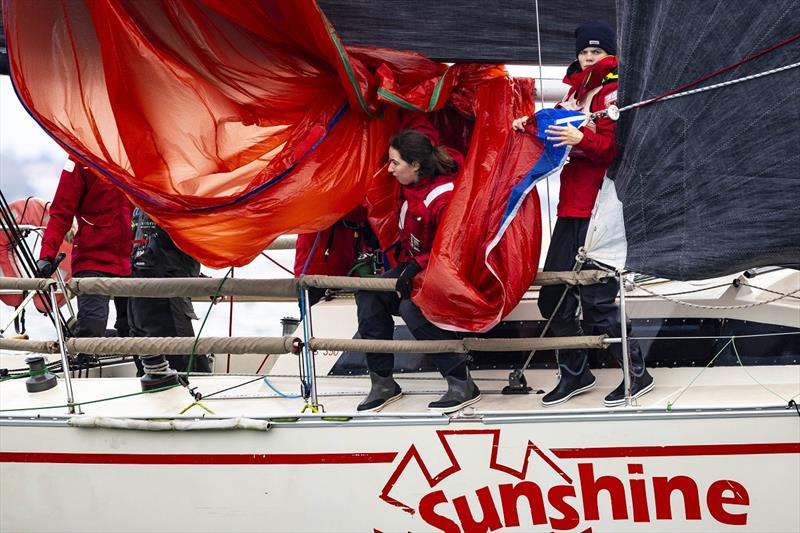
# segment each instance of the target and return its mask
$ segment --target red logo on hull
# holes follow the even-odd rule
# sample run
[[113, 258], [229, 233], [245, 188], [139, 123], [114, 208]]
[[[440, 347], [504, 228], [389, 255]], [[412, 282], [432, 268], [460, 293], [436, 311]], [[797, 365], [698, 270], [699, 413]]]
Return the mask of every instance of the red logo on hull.
[[[587, 523], [601, 521], [628, 521], [644, 523], [677, 519], [694, 520], [712, 519], [721, 524], [742, 526], [746, 524], [750, 496], [744, 486], [737, 481], [721, 479], [704, 486], [688, 475], [662, 476], [649, 476], [641, 463], [627, 462], [627, 475], [604, 474], [602, 462], [581, 461], [566, 470], [548, 453], [528, 440], [520, 468], [506, 465], [498, 458], [501, 447], [499, 429], [475, 430], [439, 430], [437, 435], [446, 456], [446, 466], [433, 473], [414, 444], [402, 456], [380, 495], [381, 500], [418, 517], [428, 525], [446, 532], [487, 532], [509, 527], [539, 526], [557, 531], [567, 531], [582, 527], [584, 531], [592, 531]], [[490, 436], [488, 469], [509, 477], [507, 482], [496, 482], [497, 475], [492, 475], [492, 483], [480, 483], [475, 477], [448, 484], [449, 491], [442, 488], [446, 481], [459, 474], [474, 461], [462, 465], [453, 448], [453, 437], [477, 437], [483, 440]], [[399, 480], [413, 476], [410, 470], [417, 470], [428, 486], [422, 497], [411, 496], [415, 501], [408, 501], [408, 496], [395, 495]], [[567, 472], [577, 469], [575, 480]], [[540, 468], [530, 468], [535, 460]], [[535, 475], [538, 480], [527, 479]]]

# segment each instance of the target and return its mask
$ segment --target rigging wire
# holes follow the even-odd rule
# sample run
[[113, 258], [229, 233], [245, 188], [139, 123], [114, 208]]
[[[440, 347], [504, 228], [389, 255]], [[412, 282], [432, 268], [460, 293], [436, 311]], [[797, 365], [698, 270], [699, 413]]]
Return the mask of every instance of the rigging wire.
[[[36, 261], [22, 231], [19, 226], [7, 200], [0, 189], [0, 223], [8, 241], [11, 249], [19, 260], [17, 264], [22, 267], [23, 273], [30, 278], [35, 278], [38, 272], [36, 266]], [[67, 323], [59, 309], [53, 310], [49, 298], [44, 297], [40, 291], [37, 296], [45, 309], [45, 313], [51, 321], [55, 327], [58, 320], [62, 327], [65, 331], [69, 331]]]
[[[541, 43], [540, 28], [539, 9], [538, 0], [534, 0], [535, 8], [537, 45], [538, 59], [539, 81], [541, 86], [539, 89], [541, 101], [541, 109], [545, 109], [543, 80]], [[548, 224], [549, 235], [552, 237], [553, 232], [551, 208], [550, 178], [549, 173], [545, 178]]]
[[[787, 70], [800, 66], [800, 62], [787, 65], [759, 73], [696, 89], [685, 91], [687, 89], [764, 55], [800, 39], [800, 33], [729, 65], [677, 88], [655, 97], [628, 105], [614, 110], [617, 115], [632, 109], [645, 106], [658, 102], [707, 91], [755, 79]], [[609, 109], [592, 114], [592, 118], [609, 115]]]
[[[228, 327], [229, 333], [229, 337], [233, 337], [232, 333], [233, 325], [233, 321], [234, 299], [235, 299], [234, 295], [230, 295], [229, 298], [230, 305], [229, 314], [229, 323]], [[226, 368], [226, 372], [230, 371], [231, 358], [231, 354], [229, 352], [227, 355]], [[231, 278], [233, 279], [235, 275], [234, 271], [234, 267], [231, 267]]]
[[264, 252], [261, 252], [261, 255], [283, 270], [289, 274], [294, 277], [294, 272], [290, 270], [284, 266]]

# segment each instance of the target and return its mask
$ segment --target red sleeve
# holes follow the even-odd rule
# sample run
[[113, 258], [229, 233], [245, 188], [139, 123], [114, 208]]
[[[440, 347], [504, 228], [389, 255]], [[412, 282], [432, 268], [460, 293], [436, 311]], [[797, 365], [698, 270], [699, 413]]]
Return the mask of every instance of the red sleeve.
[[[584, 137], [577, 146], [581, 149], [588, 158], [599, 165], [608, 166], [613, 162], [617, 154], [617, 147], [615, 135], [616, 122], [606, 117], [596, 118], [596, 130], [592, 131], [586, 128], [583, 129]], [[592, 112], [607, 109], [609, 105], [616, 104], [617, 90], [617, 83], [609, 84], [609, 85], [597, 94], [592, 103]]]
[[49, 210], [49, 219], [43, 237], [40, 255], [40, 259], [54, 259], [68, 230], [72, 227], [73, 221], [81, 200], [85, 193], [85, 183], [80, 174], [80, 165], [70, 158], [62, 171], [56, 193]]

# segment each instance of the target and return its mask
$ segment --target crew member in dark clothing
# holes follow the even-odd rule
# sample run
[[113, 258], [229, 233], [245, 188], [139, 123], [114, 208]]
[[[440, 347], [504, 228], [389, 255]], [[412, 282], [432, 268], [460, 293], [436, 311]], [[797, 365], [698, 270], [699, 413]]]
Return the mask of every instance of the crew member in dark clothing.
[[[196, 277], [200, 276], [200, 264], [175, 246], [168, 234], [151, 220], [140, 208], [135, 208], [133, 216], [134, 230], [133, 253], [131, 257], [132, 278], [165, 278]], [[190, 297], [162, 298], [149, 298], [131, 297], [129, 301], [129, 312], [130, 332], [132, 337], [191, 337], [195, 335], [191, 321], [196, 318]], [[170, 355], [166, 356], [171, 368], [179, 372], [211, 372], [209, 360], [205, 354], [196, 354], [193, 358], [188, 355]], [[137, 361], [137, 367], [141, 377], [144, 372], [143, 365]], [[188, 368], [191, 358], [192, 366]]]
[[[407, 130], [396, 135], [390, 140], [389, 157], [389, 170], [400, 184], [397, 206], [399, 211], [400, 249], [407, 254], [407, 260], [385, 273], [382, 277], [397, 278], [396, 292], [357, 291], [356, 297], [360, 336], [364, 339], [392, 339], [394, 330], [393, 315], [402, 317], [414, 337], [418, 340], [448, 340], [460, 338], [459, 333], [441, 329], [429, 322], [411, 299], [413, 278], [427, 266], [435, 235], [444, 210], [452, 195], [457, 170], [464, 158], [454, 150], [439, 146], [434, 142], [436, 132], [430, 127], [430, 137], [421, 131]], [[447, 382], [448, 390], [440, 399], [429, 404], [429, 409], [441, 412], [453, 412], [480, 400], [480, 391], [470, 377], [464, 354], [430, 354], [435, 364]], [[367, 353], [367, 364], [371, 381], [371, 392], [358, 406], [358, 411], [377, 411], [401, 397], [402, 390], [392, 377], [394, 362], [393, 354]]]
[[[581, 129], [571, 126], [552, 126], [546, 130], [547, 139], [556, 142], [556, 146], [571, 145], [569, 162], [563, 168], [560, 178], [561, 184], [557, 219], [543, 271], [572, 271], [579, 248], [584, 246], [592, 210], [607, 168], [616, 157], [615, 122], [606, 116], [591, 120]], [[606, 109], [617, 100], [617, 81], [616, 36], [606, 22], [588, 22], [575, 29], [577, 59], [568, 69], [564, 82], [569, 85], [569, 90], [557, 107], [591, 113]], [[578, 336], [584, 334], [584, 326], [597, 334], [605, 333], [612, 337], [621, 337], [621, 327], [616, 297], [620, 288], [616, 279], [601, 284], [571, 287], [559, 307], [558, 302], [565, 289], [564, 284], [542, 287], [539, 294], [539, 308], [545, 318], [552, 316], [550, 332], [553, 336]], [[559, 404], [594, 387], [596, 381], [588, 366], [587, 350], [560, 350], [558, 357], [560, 376], [558, 385], [541, 399], [544, 406]], [[637, 398], [653, 389], [653, 379], [647, 371], [639, 343], [632, 340], [630, 347], [632, 373], [631, 396]], [[625, 401], [624, 379], [619, 386], [605, 397], [604, 405], [608, 407], [623, 405]], [[622, 360], [621, 344], [611, 344], [609, 349], [621, 366]], [[514, 120], [513, 129], [524, 130], [529, 117]], [[579, 316], [579, 309], [583, 316], [583, 325]]]

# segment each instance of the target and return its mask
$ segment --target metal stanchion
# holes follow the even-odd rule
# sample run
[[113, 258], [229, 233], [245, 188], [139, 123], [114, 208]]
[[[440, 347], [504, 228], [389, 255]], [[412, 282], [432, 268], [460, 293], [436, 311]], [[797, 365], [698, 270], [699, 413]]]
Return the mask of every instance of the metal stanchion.
[[[74, 397], [70, 374], [70, 367], [66, 349], [64, 334], [62, 329], [60, 320], [56, 319], [54, 322], [56, 330], [62, 365], [62, 371], [64, 378], [67, 395], [67, 402], [69, 405], [68, 412], [71, 414], [82, 414], [79, 408], [76, 412], [74, 404]], [[50, 285], [49, 289], [52, 308], [54, 313], [58, 311], [57, 290], [55, 285]]]
[[616, 271], [616, 276], [618, 280], [619, 284], [620, 304], [619, 308], [620, 312], [621, 334], [622, 359], [623, 377], [624, 375], [625, 406], [631, 406], [632, 402], [631, 397], [631, 379], [630, 370], [629, 349], [627, 331], [627, 319], [625, 303], [625, 295], [624, 278], [621, 272]]
[[[315, 408], [319, 408], [317, 392], [316, 376], [315, 359], [314, 355], [306, 345], [305, 349], [308, 354], [308, 359], [302, 364], [305, 368], [305, 373], [308, 379], [309, 389], [307, 392], [310, 396], [311, 406]], [[309, 293], [308, 288], [302, 288], [303, 293], [304, 321], [303, 326], [306, 340], [313, 338], [313, 329], [309, 301]], [[305, 360], [305, 357], [300, 358]]]

